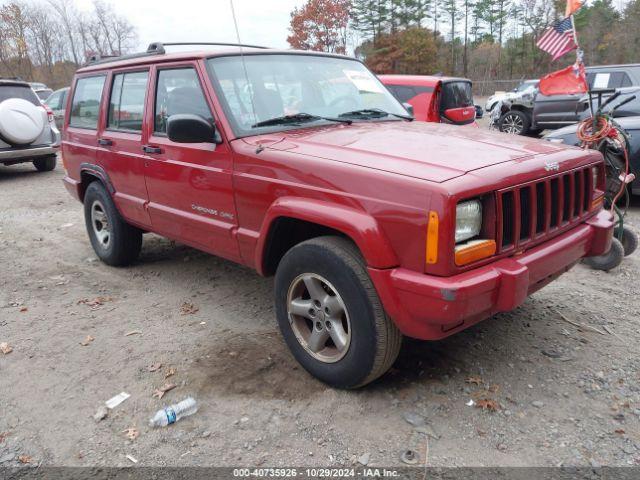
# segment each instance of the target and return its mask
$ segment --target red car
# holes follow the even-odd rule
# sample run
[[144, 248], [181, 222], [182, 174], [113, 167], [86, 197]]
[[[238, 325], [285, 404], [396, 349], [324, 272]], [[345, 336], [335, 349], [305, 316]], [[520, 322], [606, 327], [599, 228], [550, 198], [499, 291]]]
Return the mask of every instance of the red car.
[[262, 275], [275, 275], [275, 311], [284, 339], [298, 361], [317, 378], [337, 387], [354, 388], [373, 381], [393, 365], [404, 335], [431, 340], [447, 337], [498, 312], [511, 310], [584, 257], [606, 253], [612, 240], [612, 218], [602, 207], [604, 168], [600, 153], [481, 130], [411, 121], [403, 107], [361, 62], [341, 55], [233, 47], [168, 54], [161, 44], [152, 44], [147, 53], [95, 62], [77, 71], [69, 97], [62, 147], [67, 189], [84, 204], [85, 223], [94, 251], [108, 265], [121, 266], [136, 261], [145, 232], [153, 232], [252, 268]]
[[400, 102], [411, 104], [415, 118], [420, 121], [455, 124], [456, 125], [475, 125], [476, 109], [473, 101], [472, 88], [472, 83], [469, 79], [437, 76], [405, 75], [379, 75], [380, 79]]

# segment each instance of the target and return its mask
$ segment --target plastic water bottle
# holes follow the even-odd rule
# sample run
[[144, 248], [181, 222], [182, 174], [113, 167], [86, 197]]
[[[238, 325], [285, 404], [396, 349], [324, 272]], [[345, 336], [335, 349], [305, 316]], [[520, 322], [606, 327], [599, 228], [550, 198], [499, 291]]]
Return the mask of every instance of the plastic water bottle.
[[193, 414], [197, 412], [198, 408], [196, 401], [191, 397], [189, 397], [178, 403], [159, 410], [149, 422], [150, 427], [163, 427], [176, 422], [182, 418]]

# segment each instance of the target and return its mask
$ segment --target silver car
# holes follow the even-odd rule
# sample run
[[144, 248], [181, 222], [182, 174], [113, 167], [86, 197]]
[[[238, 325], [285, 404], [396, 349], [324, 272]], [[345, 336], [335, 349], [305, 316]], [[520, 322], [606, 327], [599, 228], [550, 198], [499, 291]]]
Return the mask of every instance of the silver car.
[[32, 162], [39, 171], [49, 171], [54, 169], [56, 165], [56, 154], [60, 144], [60, 133], [55, 124], [53, 112], [43, 104], [29, 84], [19, 80], [0, 78], [0, 164], [9, 165], [21, 163]]

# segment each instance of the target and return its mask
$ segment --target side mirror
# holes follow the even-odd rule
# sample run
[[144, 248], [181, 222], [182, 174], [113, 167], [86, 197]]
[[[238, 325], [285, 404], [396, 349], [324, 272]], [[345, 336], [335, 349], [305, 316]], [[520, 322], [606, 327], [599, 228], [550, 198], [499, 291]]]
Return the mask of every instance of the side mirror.
[[177, 143], [219, 143], [219, 138], [216, 131], [215, 126], [201, 116], [193, 114], [174, 114], [169, 117], [167, 121], [167, 135], [170, 140]]
[[411, 116], [414, 116], [414, 109], [412, 105], [406, 102], [402, 104], [403, 106], [406, 110]]

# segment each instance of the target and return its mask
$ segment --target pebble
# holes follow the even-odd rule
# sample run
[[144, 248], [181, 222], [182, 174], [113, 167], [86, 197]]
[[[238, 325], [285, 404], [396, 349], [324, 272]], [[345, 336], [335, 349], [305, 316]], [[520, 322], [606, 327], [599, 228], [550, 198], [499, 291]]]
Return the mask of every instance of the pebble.
[[365, 466], [369, 463], [370, 459], [370, 453], [366, 452], [368, 453], [365, 453], [358, 458], [358, 463], [359, 463]]
[[424, 417], [423, 416], [413, 412], [404, 412], [403, 416], [406, 422], [407, 422], [415, 427], [423, 427], [426, 425], [426, 421]]
[[99, 422], [107, 417], [108, 413], [106, 406], [100, 406], [96, 412], [93, 416], [93, 418], [96, 423]]
[[544, 405], [545, 404], [541, 401], [536, 400], [531, 403], [531, 405], [537, 408], [542, 408]]

